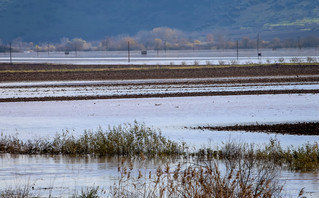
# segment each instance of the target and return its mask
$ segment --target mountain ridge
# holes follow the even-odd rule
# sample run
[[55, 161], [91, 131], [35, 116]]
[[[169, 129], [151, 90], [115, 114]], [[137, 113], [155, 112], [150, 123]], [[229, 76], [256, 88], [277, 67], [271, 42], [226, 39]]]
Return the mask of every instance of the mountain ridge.
[[57, 41], [64, 37], [68, 37], [73, 38], [78, 37], [89, 40], [98, 40], [102, 39], [106, 36], [113, 36], [123, 34], [133, 35], [142, 30], [150, 30], [156, 27], [166, 27], [175, 28], [187, 32], [208, 33], [222, 32], [228, 36], [236, 37], [240, 37], [244, 35], [256, 35], [257, 32], [263, 32], [264, 35], [274, 36], [288, 34], [296, 36], [307, 34], [316, 34], [319, 30], [319, 2], [315, 2], [310, 0], [269, 0], [265, 1], [259, 0], [245, 0], [241, 1], [227, 0], [221, 2], [216, 0], [200, 0], [196, 1], [188, 0], [164, 0], [160, 1], [148, 0], [110, 0], [106, 1], [102, 0], [93, 0], [89, 2], [82, 0], [28, 0], [24, 1], [14, 0], [0, 0], [0, 22], [2, 31], [0, 31], [0, 38], [4, 42], [9, 42], [16, 38], [20, 38], [26, 41], [34, 42]]

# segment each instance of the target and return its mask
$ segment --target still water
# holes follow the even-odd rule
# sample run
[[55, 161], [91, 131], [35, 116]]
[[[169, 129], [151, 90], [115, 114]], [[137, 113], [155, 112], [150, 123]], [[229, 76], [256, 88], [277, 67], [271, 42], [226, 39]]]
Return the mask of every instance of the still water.
[[[57, 132], [68, 129], [75, 135], [79, 135], [86, 129], [95, 130], [99, 127], [105, 128], [127, 122], [132, 123], [136, 120], [156, 129], [160, 129], [163, 135], [175, 141], [184, 141], [193, 147], [210, 146], [217, 147], [229, 140], [234, 140], [247, 143], [264, 144], [268, 142], [271, 137], [279, 140], [283, 146], [293, 145], [298, 146], [308, 142], [319, 142], [319, 137], [313, 136], [273, 135], [275, 134], [192, 130], [188, 127], [216, 125], [293, 122], [318, 121], [319, 117], [319, 94], [285, 94], [280, 95], [219, 96], [199, 97], [124, 99], [76, 101], [27, 102], [9, 103], [0, 103], [0, 132], [7, 135], [18, 135], [22, 140], [31, 139], [35, 137], [52, 137]], [[52, 194], [56, 196], [70, 196], [88, 186], [99, 186], [106, 189], [117, 180], [117, 168], [120, 158], [71, 158], [59, 156], [30, 156], [20, 155], [16, 156], [4, 154], [0, 156], [0, 188], [30, 185], [41, 195], [46, 196]], [[192, 64], [196, 63], [204, 65], [209, 64], [219, 64], [222, 60], [227, 64], [237, 60], [236, 50], [209, 50], [205, 51], [149, 51], [147, 55], [141, 55], [139, 51], [131, 51], [130, 64]], [[12, 62], [91, 64], [128, 64], [127, 52], [72, 52], [68, 55], [57, 52], [44, 53], [26, 52], [13, 54]], [[263, 62], [276, 63], [282, 57], [284, 62], [288, 62], [297, 57], [299, 61], [306, 61], [307, 57], [319, 58], [317, 49], [279, 49], [275, 51], [267, 49], [261, 49], [262, 57], [258, 59], [256, 50], [239, 50], [238, 63]], [[286, 191], [290, 193], [292, 197], [296, 196], [301, 188], [305, 187], [306, 195], [310, 197], [319, 197], [319, 175], [315, 173], [299, 173], [284, 171], [280, 175], [280, 181], [287, 185]], [[159, 160], [134, 162], [136, 167], [145, 170], [153, 170], [158, 166], [166, 162]], [[18, 97], [15, 90], [4, 88], [6, 86], [21, 86], [19, 85], [2, 85], [3, 91], [1, 97]], [[307, 89], [317, 89], [318, 83], [314, 85], [291, 85], [298, 88], [300, 86]], [[0, 55], [0, 62], [9, 62], [9, 53]], [[24, 91], [24, 98], [33, 93], [39, 94], [38, 90]], [[58, 90], [49, 90], [50, 94], [63, 93]], [[246, 89], [260, 89], [259, 84]], [[268, 84], [267, 88], [272, 88], [272, 84]], [[202, 89], [210, 88], [203, 85]], [[165, 89], [160, 86], [157, 90]], [[236, 87], [229, 87], [229, 89], [236, 89]], [[98, 93], [105, 93], [104, 89]], [[76, 91], [70, 90], [71, 94]]]
[[[301, 49], [279, 49], [275, 50], [269, 49], [260, 49], [261, 57], [258, 57], [257, 49], [240, 49], [237, 56], [237, 49], [217, 50], [180, 50], [158, 51], [151, 50], [147, 52], [147, 55], [142, 55], [140, 51], [130, 51], [130, 58], [128, 58], [128, 51], [100, 51], [78, 52], [71, 52], [67, 55], [63, 52], [39, 52], [39, 53], [30, 51], [19, 53], [12, 53], [12, 62], [17, 63], [25, 62], [30, 63], [51, 63], [74, 64], [115, 64], [124, 65], [126, 64], [139, 65], [143, 64], [148, 65], [183, 65], [198, 64], [202, 65], [215, 64], [228, 64], [237, 63], [241, 64], [252, 63], [277, 63], [282, 61], [288, 63], [292, 61], [296, 57], [295, 61], [307, 62], [307, 58], [310, 57], [314, 59], [318, 59], [319, 53], [318, 48], [305, 48]], [[0, 53], [0, 62], [10, 62], [10, 57], [9, 53]]]
[[[74, 135], [81, 134], [84, 129], [96, 130], [100, 125], [103, 129], [126, 122], [132, 123], [136, 120], [156, 129], [161, 129], [163, 135], [175, 141], [184, 141], [193, 147], [210, 146], [216, 147], [229, 140], [235, 140], [241, 142], [253, 143], [262, 145], [268, 142], [270, 138], [276, 138], [285, 146], [293, 145], [297, 146], [309, 142], [319, 142], [319, 137], [312, 136], [279, 135], [260, 133], [255, 133], [193, 130], [184, 127], [194, 127], [199, 126], [262, 123], [296, 122], [309, 121], [318, 121], [319, 115], [319, 94], [288, 94], [284, 95], [257, 95], [190, 97], [176, 98], [152, 98], [76, 101], [25, 102], [11, 103], [0, 103], [0, 132], [13, 135], [17, 133], [21, 139], [31, 139], [35, 137], [51, 137], [65, 129], [69, 129]], [[1, 155], [0, 164], [1, 187], [15, 186], [28, 184], [32, 186], [44, 196], [50, 194], [68, 196], [88, 186], [99, 186], [107, 189], [117, 178], [117, 166], [120, 159], [114, 158], [97, 159], [93, 158], [71, 158], [59, 156], [23, 156]], [[317, 173], [299, 173], [284, 171], [280, 175], [280, 181], [286, 184], [288, 192], [295, 196], [303, 186], [308, 196], [319, 197], [319, 177]], [[155, 161], [138, 162], [135, 166], [143, 170], [148, 169], [153, 170], [164, 162]]]
[[[0, 170], [1, 185], [0, 190], [12, 187], [15, 189], [18, 187], [23, 188], [26, 186], [30, 188], [32, 193], [41, 197], [70, 197], [76, 194], [80, 194], [82, 190], [86, 190], [89, 187], [98, 187], [105, 190], [108, 194], [110, 190], [110, 186], [114, 185], [119, 179], [118, 166], [122, 160], [121, 158], [75, 158], [59, 156], [30, 156], [16, 155], [0, 155], [0, 162], [1, 172]], [[305, 187], [305, 195], [308, 197], [319, 197], [319, 177], [318, 173], [307, 173], [293, 172], [282, 170], [279, 175], [278, 179], [280, 184], [284, 184], [283, 194], [287, 197], [297, 197], [301, 189]], [[168, 162], [173, 169], [179, 162], [186, 167], [191, 164], [194, 165], [194, 162], [184, 160], [170, 159], [157, 159], [153, 160], [133, 160], [134, 168], [131, 176], [137, 178], [137, 171], [141, 170], [142, 174], [147, 176], [150, 170], [154, 175], [157, 167], [163, 166]], [[125, 166], [128, 167], [129, 161], [125, 161]], [[99, 193], [103, 198], [105, 194]]]

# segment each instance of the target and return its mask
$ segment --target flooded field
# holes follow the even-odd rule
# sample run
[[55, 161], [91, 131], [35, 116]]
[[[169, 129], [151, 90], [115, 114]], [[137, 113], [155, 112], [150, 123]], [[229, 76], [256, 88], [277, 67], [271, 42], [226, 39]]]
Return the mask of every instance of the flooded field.
[[[194, 63], [202, 65], [213, 64], [230, 64], [237, 62], [241, 64], [254, 63], [274, 63], [283, 62], [290, 63], [292, 60], [306, 62], [308, 57], [317, 58], [319, 53], [317, 48], [306, 48], [302, 49], [279, 49], [275, 50], [269, 49], [260, 49], [262, 56], [258, 58], [256, 49], [239, 49], [238, 58], [237, 60], [237, 53], [236, 49], [218, 50], [176, 50], [162, 51], [164, 50], [156, 51], [152, 50], [148, 51], [147, 55], [141, 55], [141, 51], [130, 51], [130, 59], [128, 59], [128, 51], [103, 51], [98, 52], [94, 51], [90, 52], [70, 52], [69, 56], [62, 52], [38, 52], [40, 53], [35, 52], [13, 53], [12, 57], [13, 63], [47, 63], [70, 64], [112, 64], [125, 65], [129, 63], [135, 65], [143, 64], [150, 65], [193, 65]], [[9, 62], [10, 60], [8, 53], [0, 53], [0, 62]]]
[[319, 98], [318, 94], [285, 94], [280, 95], [253, 95], [231, 96], [220, 96], [153, 98], [96, 100], [70, 101], [26, 102], [18, 102], [0, 103], [1, 110], [0, 115], [0, 131], [6, 134], [12, 134], [19, 133], [19, 136], [25, 138], [35, 136], [53, 136], [56, 132], [60, 132], [64, 129], [68, 129], [72, 131], [76, 134], [81, 133], [86, 129], [96, 130], [100, 125], [103, 128], [128, 122], [132, 123], [135, 119], [139, 122], [144, 122], [150, 126], [161, 129], [164, 135], [174, 140], [183, 140], [191, 144], [196, 145], [208, 144], [210, 142], [217, 144], [226, 139], [232, 138], [248, 142], [263, 143], [268, 142], [270, 137], [276, 137], [285, 145], [293, 145], [302, 144], [308, 141], [317, 141], [315, 137], [302, 136], [276, 135], [257, 133], [196, 131], [189, 129], [185, 129], [185, 127], [191, 127], [211, 125], [228, 125], [257, 123], [271, 123], [302, 122], [317, 121], [319, 114], [317, 110], [319, 107]]
[[[39, 194], [43, 197], [48, 197], [49, 195], [67, 197], [77, 194], [88, 187], [97, 186], [105, 189], [108, 194], [109, 186], [117, 182], [119, 177], [118, 170], [118, 165], [121, 159], [115, 158], [74, 158], [58, 156], [51, 157], [49, 156], [26, 156], [20, 155], [16, 156], [8, 155], [1, 155], [0, 160], [1, 170], [0, 174], [1, 178], [1, 188], [13, 186], [23, 186], [26, 184], [34, 189], [33, 192]], [[280, 171], [279, 184], [286, 184], [283, 194], [289, 197], [297, 197], [301, 188], [305, 188], [307, 197], [318, 197], [319, 193], [318, 185], [319, 183], [318, 179], [319, 175], [315, 173], [292, 172], [288, 171]], [[148, 173], [148, 171], [155, 171], [158, 166], [162, 166], [168, 163], [175, 165], [182, 160], [153, 160], [139, 161], [134, 161], [134, 168], [137, 168], [133, 175], [137, 175], [137, 169], [141, 170], [143, 174]]]
[[[277, 139], [285, 149], [292, 145], [296, 147], [309, 143], [315, 143], [319, 141], [319, 136], [301, 135], [287, 135], [268, 133], [237, 131], [203, 130], [203, 127], [264, 124], [273, 124], [307, 122], [318, 122], [319, 114], [319, 85], [318, 74], [309, 72], [301, 73], [302, 69], [286, 75], [255, 76], [256, 66], [251, 74], [245, 75], [250, 68], [246, 68], [242, 75], [231, 77], [224, 77], [228, 70], [219, 77], [199, 78], [194, 77], [190, 78], [150, 79], [149, 78], [116, 80], [117, 78], [105, 80], [70, 80], [56, 81], [52, 80], [42, 81], [21, 81], [13, 77], [14, 81], [6, 80], [0, 83], [0, 131], [2, 135], [9, 135], [16, 136], [22, 140], [34, 139], [41, 137], [49, 139], [64, 131], [70, 131], [75, 137], [83, 134], [85, 130], [97, 131], [99, 127], [105, 129], [125, 123], [141, 122], [152, 128], [161, 130], [163, 136], [178, 142], [184, 141], [194, 150], [204, 147], [219, 148], [229, 141], [235, 141], [241, 143], [252, 143], [258, 146], [266, 145], [272, 139]], [[1, 189], [12, 186], [23, 186], [27, 185], [43, 196], [71, 196], [87, 187], [98, 186], [107, 190], [118, 178], [118, 163], [122, 160], [117, 157], [109, 157], [97, 158], [91, 156], [77, 157], [38, 155], [24, 155], [0, 154], [0, 165]], [[296, 197], [303, 186], [308, 197], [319, 197], [319, 177], [317, 172], [299, 172], [282, 170], [279, 175], [279, 182], [285, 185], [284, 194], [288, 197]], [[134, 161], [134, 165], [137, 169], [154, 171], [160, 165], [164, 165], [168, 159], [154, 159], [142, 161]], [[168, 160], [174, 166], [183, 159]], [[42, 61], [36, 57], [32, 57], [31, 61]], [[278, 67], [272, 67], [273, 74], [277, 71]], [[71, 61], [81, 60], [83, 65], [84, 61], [75, 57]], [[232, 74], [236, 74], [238, 70], [234, 69]], [[181, 61], [174, 56], [174, 60]], [[37, 71], [32, 75], [37, 76]], [[25, 74], [20, 72], [21, 77]]]
[[[150, 80], [100, 81], [81, 81], [75, 82], [71, 81], [59, 82], [42, 82], [0, 83], [0, 99], [6, 100], [23, 98], [26, 99], [31, 98], [41, 100], [41, 98], [64, 98], [97, 97], [95, 98], [104, 97], [141, 97], [145, 96], [147, 97], [163, 95], [162, 96], [168, 95], [172, 96], [181, 94], [188, 95], [204, 93], [214, 94], [223, 93], [226, 95], [229, 93], [267, 91], [293, 91], [312, 91], [319, 90], [319, 81], [308, 82], [300, 81], [294, 76], [284, 77], [287, 80], [296, 80], [296, 82], [276, 82], [279, 77], [257, 78], [259, 77], [233, 78], [217, 78], [211, 79], [207, 78], [203, 79], [179, 79], [175, 80], [169, 79]], [[261, 80], [264, 79], [270, 81], [274, 80], [275, 82], [253, 82], [256, 80]], [[228, 83], [231, 81], [249, 81], [245, 83], [241, 82], [233, 83]], [[310, 77], [318, 78], [319, 76], [314, 75]], [[298, 78], [302, 78], [304, 76], [298, 76]]]
[[[305, 136], [283, 135], [260, 133], [235, 132], [200, 130], [194, 130], [184, 127], [191, 127], [211, 125], [224, 125], [262, 123], [272, 123], [310, 121], [318, 121], [319, 98], [318, 94], [291, 94], [287, 95], [257, 95], [196, 97], [164, 98], [120, 99], [79, 101], [63, 101], [4, 103], [0, 103], [0, 131], [6, 134], [16, 134], [23, 139], [35, 137], [52, 137], [57, 132], [68, 129], [75, 135], [80, 134], [86, 129], [96, 130], [99, 126], [105, 128], [125, 122], [143, 121], [149, 126], [161, 129], [163, 135], [177, 141], [183, 140], [194, 147], [199, 147], [205, 145], [212, 145], [216, 147], [229, 140], [259, 144], [268, 143], [270, 138], [276, 138], [285, 146], [293, 145], [297, 146], [309, 142], [319, 141], [317, 136]], [[81, 159], [64, 157], [30, 156], [20, 156], [14, 157], [4, 154], [0, 160], [2, 182], [12, 186], [18, 181], [31, 182], [44, 193], [52, 192], [57, 193], [69, 193], [88, 185], [94, 185], [106, 187], [115, 181], [117, 174], [117, 159]], [[319, 185], [319, 179], [316, 174], [306, 173], [283, 172], [280, 177], [282, 182], [286, 183], [290, 192], [297, 192], [301, 187], [305, 187], [308, 192], [312, 192], [314, 196], [319, 194], [318, 190], [315, 186]], [[147, 162], [146, 168], [153, 168], [161, 163]], [[53, 185], [54, 189], [48, 190]]]

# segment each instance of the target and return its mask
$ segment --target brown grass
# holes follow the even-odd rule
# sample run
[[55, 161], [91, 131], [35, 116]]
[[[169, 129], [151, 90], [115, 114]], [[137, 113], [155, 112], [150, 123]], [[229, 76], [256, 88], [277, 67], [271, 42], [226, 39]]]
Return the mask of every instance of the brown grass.
[[262, 164], [255, 161], [237, 161], [236, 166], [222, 171], [215, 161], [209, 161], [209, 164], [203, 165], [190, 165], [183, 168], [180, 164], [174, 169], [167, 165], [163, 167], [158, 167], [155, 172], [145, 172], [139, 171], [134, 177], [132, 169], [119, 164], [119, 181], [111, 187], [111, 197], [192, 197], [196, 198], [205, 197], [211, 197], [218, 198], [223, 197], [227, 198], [244, 197], [264, 197], [268, 198], [273, 197], [282, 197], [283, 185], [278, 183], [277, 176], [277, 168], [271, 164]]

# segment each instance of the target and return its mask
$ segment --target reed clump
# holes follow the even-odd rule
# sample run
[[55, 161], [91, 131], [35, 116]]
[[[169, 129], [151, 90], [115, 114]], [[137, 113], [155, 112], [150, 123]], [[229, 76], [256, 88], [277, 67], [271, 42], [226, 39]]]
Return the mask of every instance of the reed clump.
[[145, 156], [149, 157], [162, 156], [171, 156], [196, 157], [201, 160], [210, 159], [225, 160], [229, 162], [235, 161], [239, 159], [244, 160], [254, 160], [264, 162], [270, 161], [274, 164], [296, 171], [311, 171], [319, 169], [319, 148], [318, 143], [307, 143], [297, 148], [292, 146], [285, 148], [281, 146], [279, 141], [271, 138], [269, 143], [264, 146], [230, 141], [223, 144], [220, 148], [204, 147], [194, 150], [190, 150], [186, 143], [172, 141], [163, 136], [159, 130], [155, 130], [142, 123], [135, 122], [132, 124], [124, 124], [105, 130], [100, 128], [96, 131], [86, 131], [81, 135], [75, 136], [69, 131], [65, 131], [58, 133], [52, 138], [38, 138], [24, 141], [18, 138], [18, 135], [8, 136], [1, 134], [0, 139], [0, 153], [19, 154], [33, 154], [68, 155], [79, 156], [90, 155], [99, 157], [104, 156], [127, 156], [134, 157]]
[[110, 187], [110, 197], [193, 197], [197, 198], [202, 197], [225, 197], [229, 198], [242, 197], [282, 197], [283, 185], [278, 182], [277, 175], [277, 167], [270, 164], [259, 163], [255, 161], [247, 161], [237, 160], [234, 167], [229, 168], [219, 167], [216, 161], [209, 161], [205, 164], [195, 164], [184, 167], [180, 163], [174, 169], [167, 164], [163, 167], [158, 167], [156, 171], [152, 172], [144, 172], [140, 171], [134, 176], [131, 168], [120, 165], [118, 169], [119, 173], [119, 178], [117, 183]]
[[[14, 187], [8, 187], [0, 191], [0, 197], [3, 198], [23, 198], [36, 197], [40, 197], [40, 195], [32, 190], [32, 186], [29, 181], [27, 184], [23, 185], [18, 185]], [[1, 187], [3, 187], [2, 185]]]
[[296, 171], [314, 171], [319, 169], [319, 147], [317, 142], [312, 144], [308, 142], [296, 148], [292, 146], [285, 148], [283, 148], [278, 140], [274, 139], [270, 139], [269, 143], [263, 146], [257, 146], [253, 144], [239, 143], [234, 141], [230, 141], [222, 145], [220, 149], [214, 150], [210, 148], [202, 148], [195, 154], [199, 157], [203, 159], [216, 159], [226, 161], [231, 167], [231, 163], [240, 160], [254, 160], [260, 162], [266, 163], [270, 162], [275, 165], [291, 170]]
[[57, 133], [53, 139], [45, 138], [40, 138], [24, 141], [20, 140], [17, 136], [6, 136], [2, 134], [0, 138], [0, 153], [23, 154], [52, 154], [75, 155], [80, 155], [109, 156], [119, 155], [137, 156], [143, 154], [148, 156], [165, 155], [178, 155], [183, 153], [185, 144], [183, 143], [179, 143], [169, 140], [162, 135], [161, 132], [145, 126], [145, 124], [134, 122], [134, 124], [125, 124], [110, 128], [105, 131], [100, 127], [96, 132], [90, 131], [85, 131], [84, 134], [77, 137], [68, 131], [63, 131], [61, 135]]

